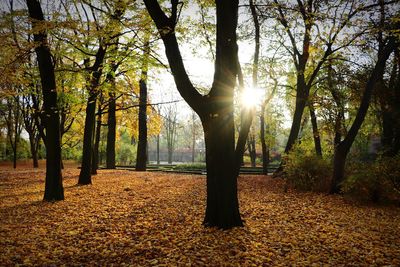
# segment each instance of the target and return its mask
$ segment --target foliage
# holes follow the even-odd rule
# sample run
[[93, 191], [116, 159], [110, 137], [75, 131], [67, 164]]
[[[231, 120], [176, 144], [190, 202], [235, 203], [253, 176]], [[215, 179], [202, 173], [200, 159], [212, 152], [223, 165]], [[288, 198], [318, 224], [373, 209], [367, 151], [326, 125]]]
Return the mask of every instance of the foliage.
[[116, 145], [116, 163], [120, 165], [133, 165], [136, 161], [136, 146], [134, 146], [131, 142], [131, 138], [128, 133], [127, 131], [124, 131], [120, 133], [120, 138], [117, 144]]
[[71, 265], [76, 266], [110, 265], [153, 266], [284, 266], [292, 265], [311, 266], [399, 266], [400, 233], [398, 227], [400, 208], [364, 207], [347, 202], [341, 197], [322, 194], [291, 192], [284, 193], [282, 180], [258, 176], [244, 176], [238, 179], [242, 212], [246, 227], [223, 231], [212, 228], [204, 228], [200, 222], [204, 210], [205, 188], [206, 181], [203, 176], [185, 175], [108, 170], [100, 170], [91, 186], [75, 186], [79, 170], [75, 167], [64, 169], [64, 178], [66, 201], [51, 203], [40, 201], [42, 197], [44, 170], [20, 169], [13, 171], [4, 167], [0, 170], [0, 248], [0, 266], [24, 265], [43, 266]]
[[290, 185], [299, 190], [312, 191], [326, 191], [329, 180], [332, 173], [332, 165], [330, 159], [322, 158], [316, 155], [312, 147], [300, 144], [294, 147], [287, 156], [285, 163], [285, 177]]
[[348, 174], [346, 179], [343, 183], [343, 192], [348, 193], [359, 199], [366, 200], [371, 200], [375, 202], [400, 197], [400, 171], [398, 167], [400, 164], [400, 155], [392, 158], [381, 158], [372, 163], [370, 162], [350, 162], [347, 167], [347, 172]]
[[179, 164], [174, 167], [174, 169], [179, 170], [195, 170], [199, 169], [202, 170], [206, 169], [206, 164], [204, 163], [200, 163], [200, 162], [198, 163], [191, 163]]

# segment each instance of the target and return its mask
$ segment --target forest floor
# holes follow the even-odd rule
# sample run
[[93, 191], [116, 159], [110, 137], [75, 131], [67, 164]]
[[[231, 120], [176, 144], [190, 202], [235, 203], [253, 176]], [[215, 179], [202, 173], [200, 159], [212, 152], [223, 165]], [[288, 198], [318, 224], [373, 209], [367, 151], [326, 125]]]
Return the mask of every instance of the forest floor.
[[44, 189], [44, 169], [34, 169], [20, 166], [16, 170], [0, 165], [0, 266], [19, 265], [67, 265], [84, 266], [105, 265], [174, 266], [178, 265], [199, 266], [205, 265], [218, 266], [324, 265], [377, 266], [385, 265], [400, 266], [400, 207], [356, 204], [340, 196], [289, 191], [285, 193], [283, 181], [264, 176], [243, 175], [239, 179], [239, 195], [242, 216], [246, 226], [225, 231], [212, 228], [203, 228], [202, 223], [205, 206], [205, 176], [110, 170], [100, 170], [98, 175], [93, 177], [93, 184], [88, 186], [76, 186], [79, 170], [71, 165], [63, 171], [65, 194], [65, 201], [50, 203], [42, 201]]

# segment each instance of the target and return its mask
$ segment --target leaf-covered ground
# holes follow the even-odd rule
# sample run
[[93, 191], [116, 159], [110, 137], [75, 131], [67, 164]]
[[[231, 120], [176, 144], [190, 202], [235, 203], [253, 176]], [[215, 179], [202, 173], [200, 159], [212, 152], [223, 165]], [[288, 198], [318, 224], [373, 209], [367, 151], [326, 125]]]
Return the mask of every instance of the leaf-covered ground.
[[76, 186], [79, 171], [75, 168], [67, 168], [64, 172], [65, 202], [47, 203], [42, 201], [44, 186], [44, 170], [20, 169], [14, 170], [0, 167], [0, 265], [76, 265], [83, 266], [103, 265], [163, 266], [200, 265], [223, 266], [316, 265], [400, 266], [400, 208], [353, 204], [340, 197], [312, 193], [284, 192], [282, 181], [262, 176], [243, 176], [239, 178], [240, 204], [246, 227], [224, 231], [211, 228], [204, 228], [201, 224], [204, 211], [205, 193], [205, 176], [200, 176], [111, 170], [101, 170], [90, 186]]

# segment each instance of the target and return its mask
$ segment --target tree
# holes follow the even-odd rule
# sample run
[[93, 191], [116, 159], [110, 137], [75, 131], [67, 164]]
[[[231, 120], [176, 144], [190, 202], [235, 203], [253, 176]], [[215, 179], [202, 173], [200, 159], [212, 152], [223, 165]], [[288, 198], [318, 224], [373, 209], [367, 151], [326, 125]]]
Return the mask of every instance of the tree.
[[141, 77], [139, 83], [140, 92], [139, 93], [139, 114], [138, 118], [139, 128], [138, 142], [136, 164], [136, 171], [146, 171], [147, 153], [147, 82], [148, 74], [147, 76], [149, 61], [148, 63], [150, 51], [149, 35], [147, 32], [146, 39], [144, 47], [142, 67]]
[[46, 28], [42, 26], [45, 21], [39, 0], [27, 0], [28, 11], [34, 33], [34, 40], [37, 45], [35, 47], [41, 80], [45, 118], [46, 118], [45, 122], [46, 136], [45, 140], [46, 152], [46, 174], [44, 200], [49, 201], [60, 200], [64, 200], [64, 194], [62, 182], [61, 163], [60, 119], [57, 104], [57, 93], [54, 69], [54, 64], [52, 61], [52, 57], [48, 43]]
[[179, 92], [184, 99], [199, 116], [202, 122], [206, 146], [207, 182], [207, 193], [206, 214], [203, 222], [205, 226], [215, 226], [223, 229], [243, 225], [240, 215], [237, 194], [237, 185], [238, 167], [238, 163], [243, 154], [245, 142], [251, 122], [242, 125], [237, 144], [235, 149], [233, 106], [233, 95], [238, 69], [236, 30], [238, 18], [238, 0], [216, 0], [216, 30], [215, 70], [213, 83], [209, 93], [203, 96], [196, 89], [191, 82], [184, 67], [175, 32], [178, 16], [179, 1], [171, 0], [171, 15], [167, 16], [161, 8], [156, 0], [144, 0], [146, 7], [158, 29], [165, 47], [165, 52]]
[[107, 134], [106, 157], [106, 169], [115, 169], [115, 151], [116, 129], [116, 97], [115, 88], [116, 84], [115, 79], [115, 73], [118, 66], [115, 62], [111, 62], [111, 72], [109, 75], [108, 80], [110, 81], [112, 88], [109, 92], [107, 124], [108, 129]]
[[[286, 49], [293, 61], [296, 72], [296, 100], [291, 129], [285, 149], [285, 153], [288, 153], [297, 140], [301, 128], [301, 124], [304, 111], [307, 105], [311, 106], [310, 113], [314, 132], [316, 151], [318, 153], [322, 153], [320, 147], [320, 139], [317, 125], [317, 121], [312, 106], [309, 102], [310, 91], [317, 81], [320, 71], [328, 59], [333, 56], [336, 52], [353, 44], [358, 37], [363, 34], [363, 30], [358, 30], [352, 23], [358, 15], [362, 16], [362, 12], [370, 10], [378, 5], [374, 3], [367, 5], [359, 3], [355, 1], [350, 2], [346, 1], [340, 1], [335, 5], [328, 2], [311, 0], [312, 1], [298, 1], [294, 4], [290, 2], [286, 4], [283, 4], [277, 0], [275, 0], [272, 6], [276, 12], [275, 17], [278, 22], [282, 27], [289, 41], [289, 46], [283, 39], [281, 42], [282, 46]], [[345, 29], [352, 27], [352, 34], [350, 35], [345, 33]], [[323, 9], [325, 14], [329, 14], [329, 16], [321, 14]]]
[[382, 40], [379, 46], [378, 53], [378, 59], [366, 84], [359, 108], [358, 109], [356, 116], [345, 138], [336, 146], [334, 151], [333, 174], [330, 192], [333, 193], [339, 193], [341, 189], [341, 184], [344, 178], [344, 174], [346, 159], [347, 155], [363, 122], [368, 110], [372, 94], [374, 88], [381, 79], [384, 73], [386, 62], [390, 55], [396, 49], [396, 40], [392, 35], [386, 40]]
[[[86, 111], [84, 135], [81, 171], [79, 177], [78, 184], [82, 185], [91, 184], [91, 179], [93, 159], [93, 145], [95, 130], [95, 114], [97, 97], [100, 93], [100, 80], [103, 73], [104, 63], [107, 49], [111, 46], [113, 39], [117, 39], [120, 33], [113, 34], [114, 29], [111, 28], [113, 24], [111, 22], [116, 18], [121, 18], [125, 11], [126, 7], [117, 1], [115, 4], [115, 9], [112, 14], [109, 14], [110, 18], [107, 27], [104, 26], [104, 36], [98, 36], [98, 46], [92, 66], [87, 66], [89, 80], [88, 81], [87, 90], [89, 94], [87, 102]], [[96, 25], [98, 29], [102, 27], [100, 25]]]
[[178, 126], [177, 117], [177, 107], [176, 103], [167, 106], [166, 108], [166, 112], [164, 122], [165, 131], [167, 144], [168, 156], [167, 160], [168, 164], [172, 164], [173, 160], [173, 153], [175, 148], [177, 135], [177, 124]]
[[24, 123], [24, 128], [28, 134], [32, 159], [34, 168], [38, 168], [39, 167], [38, 158], [38, 152], [40, 141], [40, 136], [37, 123], [35, 123], [35, 112], [32, 106], [31, 105], [32, 100], [31, 102], [30, 94], [24, 94], [22, 97], [22, 108], [21, 110]]

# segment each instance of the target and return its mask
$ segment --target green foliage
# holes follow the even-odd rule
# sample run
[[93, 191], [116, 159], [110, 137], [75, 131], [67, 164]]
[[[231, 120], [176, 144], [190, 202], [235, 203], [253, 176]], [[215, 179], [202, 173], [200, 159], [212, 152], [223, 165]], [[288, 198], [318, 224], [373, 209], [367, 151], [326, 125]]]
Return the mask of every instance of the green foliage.
[[310, 191], [326, 191], [328, 182], [332, 172], [332, 165], [329, 159], [322, 158], [316, 155], [312, 147], [300, 144], [295, 146], [287, 156], [285, 162], [285, 177], [287, 180], [288, 184], [299, 190]]
[[116, 145], [116, 163], [119, 165], [134, 165], [136, 162], [136, 146], [132, 145], [131, 142], [131, 138], [128, 133], [128, 132], [125, 131], [120, 134], [120, 138]]
[[201, 162], [197, 163], [191, 163], [179, 164], [174, 167], [175, 170], [201, 170], [206, 169], [206, 164], [204, 163], [200, 163]]
[[343, 192], [348, 193], [359, 199], [366, 200], [371, 200], [375, 202], [378, 202], [382, 200], [395, 198], [400, 195], [400, 171], [398, 167], [400, 164], [400, 157], [399, 155], [393, 158], [382, 158], [372, 163], [368, 162], [352, 162], [347, 165], [347, 177], [343, 184], [342, 188]]

